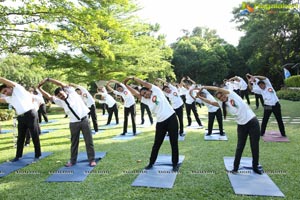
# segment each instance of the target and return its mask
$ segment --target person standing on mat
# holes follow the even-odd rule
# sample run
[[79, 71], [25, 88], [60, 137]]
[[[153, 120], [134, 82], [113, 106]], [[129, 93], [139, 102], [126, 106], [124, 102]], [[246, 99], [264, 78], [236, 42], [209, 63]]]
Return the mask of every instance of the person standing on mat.
[[3, 96], [0, 97], [0, 103], [8, 103], [12, 105], [16, 111], [18, 123], [18, 131], [17, 146], [16, 155], [12, 162], [18, 161], [23, 155], [24, 142], [25, 140], [27, 129], [30, 131], [32, 139], [34, 146], [35, 152], [34, 163], [40, 158], [41, 154], [41, 149], [39, 135], [39, 129], [38, 114], [34, 107], [32, 95], [22, 86], [17, 83], [2, 77], [0, 77], [0, 82], [3, 83], [0, 87], [0, 91]]
[[215, 116], [217, 119], [217, 120], [219, 127], [220, 136], [224, 136], [225, 135], [223, 131], [223, 121], [222, 112], [219, 106], [216, 106], [212, 105], [212, 102], [218, 103], [217, 102], [213, 96], [206, 90], [202, 88], [194, 88], [194, 89], [190, 91], [190, 94], [193, 98], [193, 91], [198, 91], [196, 96], [195, 98], [196, 102], [198, 99], [202, 102], [204, 103], [208, 110], [208, 132], [206, 135], [206, 136], [210, 136], [212, 133]]
[[272, 86], [272, 85], [268, 78], [267, 78], [263, 76], [253, 76], [250, 74], [248, 74], [249, 80], [253, 80], [256, 79], [260, 80], [257, 83], [258, 87], [253, 88], [253, 91], [262, 95], [264, 100], [264, 111], [263, 118], [261, 126], [261, 135], [262, 137], [265, 133], [268, 121], [272, 112], [275, 116], [280, 132], [283, 137], [287, 137], [286, 136], [284, 124], [282, 119], [281, 108], [278, 97], [277, 98], [276, 92]]
[[178, 88], [169, 83], [159, 78], [156, 80], [159, 81], [165, 84], [162, 89], [165, 95], [167, 96], [171, 103], [171, 105], [175, 112], [177, 116], [179, 123], [179, 134], [180, 136], [184, 136], [184, 132], [183, 115], [183, 101], [179, 94]]
[[173, 171], [177, 172], [179, 168], [178, 163], [179, 159], [178, 140], [178, 123], [176, 115], [174, 110], [169, 103], [166, 97], [160, 88], [154, 85], [144, 81], [135, 77], [129, 77], [123, 81], [126, 86], [129, 80], [134, 81], [143, 86], [139, 92], [129, 86], [128, 87], [133, 94], [146, 104], [148, 105], [152, 113], [156, 115], [157, 121], [155, 131], [155, 137], [150, 158], [149, 164], [144, 169], [151, 169], [153, 166], [157, 158], [159, 150], [162, 144], [167, 133], [168, 132], [170, 138], [170, 142], [172, 151], [172, 159]]
[[[135, 102], [134, 96], [132, 94], [124, 84], [119, 82], [120, 81], [113, 80], [109, 80], [106, 85], [107, 89], [117, 95], [122, 96], [122, 97], [124, 101], [124, 116], [123, 133], [120, 135], [124, 135], [127, 133], [128, 121], [128, 117], [130, 113], [131, 117], [133, 134], [134, 135], [136, 135], [136, 126], [135, 117], [136, 113]], [[116, 83], [116, 90], [115, 90], [109, 86], [110, 83]]]
[[[80, 132], [82, 132], [85, 142], [86, 149], [89, 162], [89, 165], [92, 167], [96, 166], [94, 146], [88, 116], [88, 114], [90, 111], [81, 98], [77, 93], [74, 88], [66, 84], [54, 79], [50, 78], [46, 78], [39, 83], [38, 88], [40, 90], [44, 97], [53, 102], [60, 107], [62, 107], [70, 119], [69, 128], [70, 126], [71, 140], [71, 158], [69, 162], [64, 166], [70, 167], [76, 164], [77, 160], [79, 142], [80, 136]], [[60, 86], [54, 90], [55, 97], [51, 95], [42, 89], [42, 86], [47, 82]]]
[[239, 85], [239, 94], [243, 100], [245, 96], [246, 99], [249, 106], [250, 104], [250, 102], [248, 89], [248, 85], [243, 78], [239, 77], [240, 76], [236, 76], [234, 77], [233, 77], [229, 80], [232, 80]]
[[249, 135], [250, 139], [250, 144], [252, 155], [252, 167], [254, 172], [258, 174], [262, 174], [262, 171], [258, 168], [259, 162], [259, 148], [260, 132], [260, 128], [258, 120], [256, 116], [249, 106], [243, 101], [239, 95], [232, 91], [217, 87], [211, 86], [203, 86], [202, 89], [212, 90], [216, 92], [215, 95], [219, 102], [208, 102], [213, 105], [222, 107], [223, 111], [224, 118], [226, 119], [227, 111], [236, 117], [235, 118], [237, 125], [237, 133], [238, 139], [233, 168], [232, 173], [237, 173], [239, 168], [240, 162], [244, 148], [245, 147], [248, 135]]

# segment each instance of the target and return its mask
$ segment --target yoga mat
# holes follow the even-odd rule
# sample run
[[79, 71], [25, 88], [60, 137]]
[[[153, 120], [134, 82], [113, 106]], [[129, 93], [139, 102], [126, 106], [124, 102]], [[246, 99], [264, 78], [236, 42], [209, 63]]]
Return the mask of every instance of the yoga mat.
[[137, 131], [135, 137], [132, 132], [127, 132], [126, 135], [118, 135], [112, 138], [114, 140], [130, 140], [134, 138], [141, 133], [141, 131]]
[[[11, 173], [24, 167], [33, 163], [35, 154], [32, 152], [33, 153], [28, 153], [24, 155], [22, 155], [24, 156], [17, 161], [15, 162], [6, 162], [1, 164], [0, 167], [0, 177], [2, 177], [6, 176]], [[52, 154], [52, 152], [42, 152], [42, 155], [39, 160], [40, 160]], [[37, 162], [39, 162], [38, 160]]]
[[291, 141], [287, 138], [289, 137], [282, 137], [280, 132], [278, 131], [266, 131], [263, 137], [261, 138], [266, 142], [289, 142]]
[[[187, 133], [186, 132], [182, 133], [185, 135], [181, 136], [178, 134], [178, 141], [184, 141], [185, 137]], [[165, 141], [169, 141], [169, 139], [170, 139], [168, 135], [166, 135], [164, 139]]]
[[[86, 152], [80, 152], [78, 155], [77, 159], [77, 163], [71, 167], [62, 167], [56, 171], [50, 172], [52, 174], [51, 176], [47, 178], [46, 182], [81, 182], [85, 180], [87, 176], [91, 173], [94, 168], [94, 167], [89, 166], [89, 161], [88, 161]], [[101, 159], [105, 157], [106, 153], [107, 152], [95, 152], [95, 160], [97, 164]]]
[[[142, 170], [141, 172], [131, 185], [132, 186], [143, 187], [164, 188], [172, 188], [176, 179], [177, 173], [172, 171], [172, 168], [171, 155], [158, 155], [157, 159], [152, 169], [148, 170]], [[181, 165], [184, 159], [184, 155], [180, 155], [179, 158], [179, 165]]]
[[207, 128], [205, 131], [204, 140], [209, 141], [228, 141], [228, 138], [225, 132], [226, 131], [223, 131], [225, 135], [223, 136], [220, 135], [219, 129], [214, 129], [212, 130], [212, 134], [208, 136], [206, 135], [208, 132]]
[[108, 125], [104, 125], [98, 126], [99, 131], [100, 130], [105, 130], [113, 128], [119, 125], [120, 124], [112, 123]]
[[198, 123], [194, 123], [194, 121], [190, 126], [186, 126], [187, 129], [201, 129], [205, 127], [203, 126], [199, 126]]
[[58, 120], [48, 120], [48, 122], [42, 121], [40, 124], [42, 125], [52, 123], [58, 122]]
[[[285, 196], [265, 172], [261, 175], [257, 174], [252, 171], [252, 158], [244, 157], [242, 157], [239, 170], [239, 173], [235, 174], [233, 174], [228, 172], [228, 176], [231, 184], [236, 195], [237, 194], [241, 195], [264, 196], [270, 196], [283, 197]], [[234, 158], [232, 157], [224, 157], [224, 163], [227, 171], [233, 170], [232, 169]]]
[[44, 134], [52, 132], [58, 129], [42, 129], [41, 132], [41, 134]]
[[2, 129], [0, 133], [1, 134], [12, 133], [14, 131], [12, 130], [8, 130]]

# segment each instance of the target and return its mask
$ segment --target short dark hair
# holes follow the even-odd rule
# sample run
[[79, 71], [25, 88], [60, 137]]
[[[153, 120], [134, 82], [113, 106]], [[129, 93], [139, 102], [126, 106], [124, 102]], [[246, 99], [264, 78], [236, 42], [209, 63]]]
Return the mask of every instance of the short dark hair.
[[76, 88], [75, 91], [81, 91], [80, 88]]
[[5, 84], [2, 84], [0, 87], [0, 93], [3, 89], [9, 87]]
[[261, 80], [260, 81], [259, 80], [257, 84], [259, 85], [260, 84], [264, 84], [266, 83], [262, 80]]
[[163, 90], [170, 87], [166, 85], [164, 86], [163, 86], [162, 90], [165, 91]]
[[59, 87], [57, 88], [56, 88], [54, 92], [55, 96], [56, 96], [62, 91], [64, 90], [60, 87]]
[[149, 91], [149, 88], [145, 87], [142, 87], [140, 90], [140, 92], [144, 90]]

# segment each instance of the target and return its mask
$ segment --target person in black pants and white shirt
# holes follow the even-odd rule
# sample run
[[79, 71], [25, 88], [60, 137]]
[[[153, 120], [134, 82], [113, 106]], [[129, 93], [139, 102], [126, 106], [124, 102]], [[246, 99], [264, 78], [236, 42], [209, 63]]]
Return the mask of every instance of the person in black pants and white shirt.
[[[51, 78], [47, 78], [39, 83], [38, 88], [40, 90], [44, 97], [53, 102], [57, 105], [63, 108], [65, 112], [69, 116], [70, 120], [70, 124], [69, 124], [71, 135], [71, 158], [69, 162], [64, 166], [70, 167], [76, 164], [77, 160], [79, 142], [80, 138], [80, 132], [82, 132], [85, 142], [86, 149], [89, 162], [89, 165], [93, 167], [96, 166], [94, 146], [88, 116], [88, 114], [90, 111], [81, 98], [77, 93], [74, 88], [69, 86], [66, 84]], [[50, 82], [54, 84], [59, 86], [54, 92], [55, 96], [51, 95], [42, 89], [42, 85], [46, 82]]]
[[274, 114], [277, 121], [278, 126], [282, 136], [286, 137], [285, 129], [284, 124], [282, 119], [281, 108], [278, 97], [277, 98], [276, 92], [272, 86], [272, 85], [269, 80], [269, 79], [263, 76], [253, 76], [249, 74], [248, 73], [249, 78], [249, 82], [250, 81], [254, 79], [258, 79], [257, 85], [260, 87], [253, 88], [253, 91], [262, 95], [264, 100], [264, 113], [262, 122], [261, 127], [261, 135], [262, 137], [265, 133], [265, 132], [269, 118], [272, 113]]
[[130, 80], [134, 81], [143, 86], [138, 93], [137, 91], [130, 87], [127, 88], [143, 102], [148, 105], [152, 113], [156, 115], [157, 121], [155, 133], [155, 138], [148, 166], [145, 167], [145, 169], [151, 169], [153, 166], [157, 158], [159, 150], [164, 140], [165, 136], [167, 132], [169, 133], [170, 141], [172, 152], [172, 157], [173, 171], [177, 172], [179, 168], [178, 163], [179, 159], [178, 140], [178, 123], [176, 115], [174, 110], [171, 106], [166, 97], [160, 88], [154, 85], [144, 81], [135, 77], [129, 77], [124, 81], [125, 85]]
[[[107, 89], [113, 92], [113, 93], [122, 97], [124, 101], [124, 116], [123, 133], [120, 135], [125, 135], [127, 132], [128, 120], [129, 112], [131, 116], [132, 125], [133, 135], [136, 135], [136, 125], [135, 118], [136, 114], [135, 101], [134, 97], [128, 89], [124, 84], [119, 82], [119, 81], [114, 80], [110, 80], [106, 85]], [[111, 83], [116, 83], [116, 90], [115, 90], [108, 85]]]
[[237, 173], [239, 168], [241, 157], [247, 140], [248, 134], [250, 138], [250, 144], [252, 155], [252, 167], [254, 172], [258, 174], [262, 174], [262, 171], [258, 168], [259, 160], [259, 148], [260, 132], [260, 128], [258, 120], [256, 116], [249, 106], [243, 101], [239, 95], [232, 91], [217, 87], [211, 86], [203, 86], [202, 88], [204, 89], [216, 91], [215, 95], [218, 99], [218, 103], [216, 102], [209, 102], [213, 105], [222, 107], [223, 111], [224, 118], [226, 119], [227, 111], [236, 117], [235, 118], [238, 125], [237, 128], [238, 139], [233, 168], [232, 173]]
[[24, 87], [12, 81], [2, 77], [0, 77], [0, 82], [4, 84], [0, 86], [0, 93], [5, 96], [0, 97], [0, 103], [8, 103], [12, 105], [16, 111], [18, 123], [18, 135], [17, 144], [16, 157], [11, 161], [13, 162], [18, 161], [23, 155], [23, 151], [27, 128], [30, 132], [32, 137], [35, 151], [35, 155], [34, 162], [38, 160], [41, 155], [41, 149], [39, 136], [39, 132], [40, 128], [39, 127], [38, 116], [37, 112], [34, 108], [33, 100], [31, 94], [27, 91], [26, 91]]

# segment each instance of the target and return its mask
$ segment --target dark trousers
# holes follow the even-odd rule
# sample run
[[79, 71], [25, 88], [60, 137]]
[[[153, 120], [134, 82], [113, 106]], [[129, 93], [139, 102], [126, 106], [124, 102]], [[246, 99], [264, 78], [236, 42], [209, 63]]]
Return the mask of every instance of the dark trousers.
[[260, 130], [259, 123], [256, 117], [254, 117], [254, 118], [244, 125], [239, 125], [237, 126], [238, 138], [234, 162], [234, 170], [238, 170], [241, 158], [247, 139], [248, 135], [249, 135], [250, 139], [250, 144], [252, 155], [252, 164], [253, 168], [257, 168], [258, 167], [259, 159], [259, 148]]
[[85, 119], [79, 122], [70, 123], [69, 125], [71, 134], [71, 157], [70, 162], [74, 164], [76, 163], [77, 159], [79, 142], [80, 138], [80, 132], [82, 131], [85, 143], [87, 155], [89, 162], [95, 160], [95, 154], [93, 140], [91, 132], [91, 130], [88, 118], [85, 118]]
[[261, 135], [264, 135], [267, 125], [269, 119], [271, 114], [273, 113], [277, 121], [278, 126], [282, 136], [285, 136], [285, 129], [282, 118], [281, 110], [281, 106], [279, 102], [277, 102], [274, 106], [270, 106], [266, 105], [264, 107], [264, 113], [262, 122], [261, 127]]
[[197, 109], [195, 105], [195, 102], [191, 103], [193, 104], [186, 104], [186, 109], [188, 122], [188, 126], [190, 126], [192, 122], [191, 115], [190, 117], [191, 113], [191, 109], [197, 122], [199, 126], [203, 126], [202, 125], [201, 121], [197, 112]]
[[42, 121], [42, 115], [43, 117], [45, 122], [48, 122], [48, 119], [46, 109], [46, 105], [45, 104], [41, 104], [39, 107], [38, 112], [39, 123], [43, 122]]
[[118, 112], [117, 104], [114, 104], [111, 108], [107, 107], [108, 109], [108, 116], [107, 125], [111, 123], [111, 120], [114, 113], [115, 116], [116, 124], [117, 124], [119, 123]]
[[236, 89], [238, 90], [233, 90], [234, 92], [240, 96], [240, 89]]
[[256, 108], [259, 108], [259, 100], [260, 100], [262, 107], [264, 105], [264, 101], [262, 95], [260, 94], [255, 94], [255, 96]]
[[41, 150], [39, 136], [39, 130], [38, 115], [36, 111], [35, 110], [31, 110], [20, 116], [17, 117], [18, 123], [18, 133], [17, 146], [16, 157], [18, 158], [22, 157], [23, 153], [24, 143], [27, 131], [29, 128], [34, 146], [35, 152], [35, 157], [38, 158], [41, 156]]
[[182, 134], [184, 132], [183, 117], [183, 104], [182, 106], [178, 107], [180, 108], [174, 109], [178, 119], [179, 123], [179, 134]]
[[141, 124], [144, 124], [144, 117], [145, 109], [147, 113], [151, 124], [153, 124], [153, 120], [151, 112], [148, 106], [145, 104], [141, 102], [140, 104], [141, 112]]
[[96, 108], [94, 104], [89, 108], [90, 110], [89, 117], [91, 117], [93, 125], [93, 127], [96, 133], [98, 130], [98, 124], [97, 119]]
[[135, 104], [130, 107], [128, 108], [125, 107], [124, 110], [124, 118], [123, 133], [127, 133], [128, 119], [129, 114], [131, 115], [132, 127], [133, 133], [136, 133], [136, 129], [135, 114], [136, 116]]
[[[25, 145], [30, 144], [31, 134], [29, 129], [27, 129], [25, 139]], [[41, 134], [41, 130], [39, 125], [38, 129], [39, 131], [39, 136]]]
[[209, 112], [208, 115], [208, 134], [212, 134], [213, 127], [215, 116], [217, 119], [217, 121], [219, 126], [220, 134], [223, 134], [223, 123], [222, 112], [220, 108], [215, 112]]
[[154, 164], [157, 158], [159, 150], [164, 140], [166, 133], [168, 132], [170, 139], [170, 143], [172, 151], [172, 163], [175, 167], [178, 163], [179, 158], [178, 141], [178, 123], [175, 112], [174, 114], [164, 121], [162, 122], [158, 122], [156, 125], [155, 137], [154, 142], [151, 153], [150, 160], [150, 164]]
[[240, 90], [240, 95], [243, 100], [245, 96], [246, 99], [249, 106], [250, 105], [250, 101], [249, 96], [248, 89], [244, 90]]
[[106, 108], [108, 111], [108, 107], [107, 104], [103, 103], [99, 105], [101, 106], [100, 107], [102, 110], [102, 115], [105, 115]]

